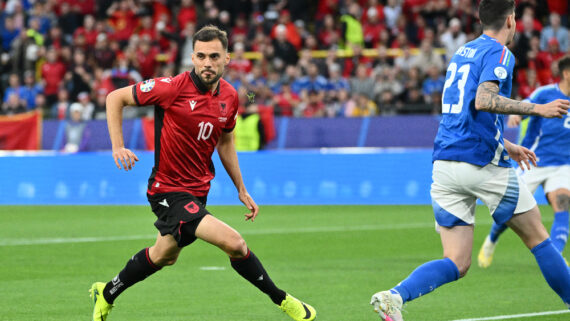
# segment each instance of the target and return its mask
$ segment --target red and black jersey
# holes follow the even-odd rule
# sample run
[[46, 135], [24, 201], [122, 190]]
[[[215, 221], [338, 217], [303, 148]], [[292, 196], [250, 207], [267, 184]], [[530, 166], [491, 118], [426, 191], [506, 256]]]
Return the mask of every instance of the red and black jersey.
[[238, 108], [238, 96], [236, 91], [229, 83], [222, 79], [214, 92], [208, 89], [201, 81], [194, 71], [182, 73], [174, 77], [169, 77], [150, 79], [136, 84], [133, 88], [133, 96], [138, 106], [155, 105], [155, 164], [149, 181], [148, 194], [172, 192], [188, 192], [198, 197], [207, 195], [210, 187], [210, 182], [214, 177], [214, 172], [211, 157], [222, 131], [231, 132], [235, 126], [235, 121]]

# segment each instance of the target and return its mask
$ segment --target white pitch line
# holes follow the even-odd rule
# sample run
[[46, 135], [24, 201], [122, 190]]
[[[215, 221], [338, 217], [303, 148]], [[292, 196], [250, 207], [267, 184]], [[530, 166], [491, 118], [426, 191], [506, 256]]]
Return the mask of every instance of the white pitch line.
[[[260, 235], [283, 234], [308, 233], [348, 232], [357, 231], [368, 231], [391, 230], [423, 228], [433, 227], [434, 223], [405, 223], [403, 224], [369, 225], [355, 226], [328, 226], [284, 229], [272, 229], [248, 230], [240, 232], [243, 235]], [[151, 234], [147, 235], [116, 236], [100, 237], [43, 238], [33, 239], [0, 239], [0, 247], [7, 246], [36, 245], [61, 244], [74, 243], [85, 243], [115, 241], [140, 240], [154, 239], [157, 234]]]
[[550, 311], [531, 313], [520, 314], [510, 315], [503, 315], [490, 317], [474, 318], [464, 319], [452, 320], [455, 321], [474, 321], [497, 320], [502, 320], [518, 318], [525, 318], [538, 316], [553, 315], [561, 314], [570, 313], [570, 310], [559, 310], [557, 311]]

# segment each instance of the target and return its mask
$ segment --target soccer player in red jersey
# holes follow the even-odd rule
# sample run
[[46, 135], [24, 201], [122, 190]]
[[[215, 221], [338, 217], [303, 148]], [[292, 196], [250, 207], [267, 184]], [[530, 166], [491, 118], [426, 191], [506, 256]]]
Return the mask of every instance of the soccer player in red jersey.
[[124, 147], [122, 131], [122, 108], [131, 105], [155, 105], [155, 164], [149, 180], [147, 196], [153, 211], [157, 217], [155, 225], [159, 232], [155, 244], [136, 253], [117, 276], [107, 283], [95, 282], [90, 290], [94, 303], [93, 321], [105, 321], [115, 300], [124, 290], [151, 275], [164, 267], [175, 263], [182, 249], [199, 238], [218, 247], [229, 255], [232, 267], [244, 278], [257, 287], [294, 320], [315, 320], [316, 310], [276, 287], [259, 260], [248, 248], [244, 240], [238, 232], [210, 214], [205, 207], [207, 196], [214, 173], [211, 157], [216, 145], [222, 163], [238, 190], [239, 198], [250, 211], [244, 217], [253, 222], [260, 210], [244, 186], [234, 144], [233, 130], [238, 108], [238, 96], [236, 90], [221, 77], [230, 58], [227, 52], [228, 41], [226, 33], [213, 26], [205, 26], [193, 36], [194, 51], [192, 58], [194, 70], [173, 77], [155, 78], [113, 91], [107, 96], [107, 118], [115, 163], [119, 169], [131, 170], [138, 158], [134, 153]]

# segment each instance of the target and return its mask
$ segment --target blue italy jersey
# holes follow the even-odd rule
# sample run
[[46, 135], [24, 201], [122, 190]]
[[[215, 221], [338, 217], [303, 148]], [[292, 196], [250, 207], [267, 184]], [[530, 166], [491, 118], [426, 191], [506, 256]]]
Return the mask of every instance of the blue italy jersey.
[[[545, 118], [537, 116], [530, 117], [526, 134], [523, 140], [522, 145], [530, 149], [536, 153], [538, 160], [538, 166], [549, 166], [570, 165], [570, 115], [567, 115], [563, 118]], [[570, 100], [570, 97], [565, 95], [556, 84], [539, 87], [533, 92], [527, 101], [538, 104], [545, 104], [553, 101], [557, 99], [563, 99]]]
[[513, 54], [495, 39], [483, 34], [480, 37], [466, 44], [458, 49], [451, 59], [447, 72], [442, 97], [442, 117], [434, 144], [433, 160], [449, 160], [465, 162], [480, 166], [484, 166], [490, 163], [500, 166], [507, 167], [511, 166], [508, 155], [504, 149], [503, 133], [504, 115], [475, 110], [475, 99], [478, 86], [482, 83], [490, 81], [498, 84], [500, 89], [499, 94], [510, 98], [512, 85], [512, 78], [515, 61]]

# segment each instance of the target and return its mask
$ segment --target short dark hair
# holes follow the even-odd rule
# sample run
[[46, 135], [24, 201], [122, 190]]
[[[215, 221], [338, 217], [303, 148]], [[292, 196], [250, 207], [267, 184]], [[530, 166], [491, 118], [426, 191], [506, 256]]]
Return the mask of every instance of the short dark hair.
[[563, 57], [558, 61], [558, 66], [559, 74], [562, 78], [563, 76], [563, 71], [566, 70], [570, 70], [570, 55], [567, 55]]
[[228, 38], [226, 32], [213, 25], [207, 25], [203, 27], [193, 35], [192, 44], [194, 48], [197, 41], [208, 42], [217, 39], [221, 42], [224, 49], [227, 50], [228, 48]]
[[484, 30], [490, 29], [498, 31], [502, 28], [508, 15], [513, 14], [515, 9], [515, 0], [481, 0], [479, 6], [478, 13], [479, 11], [479, 17]]

